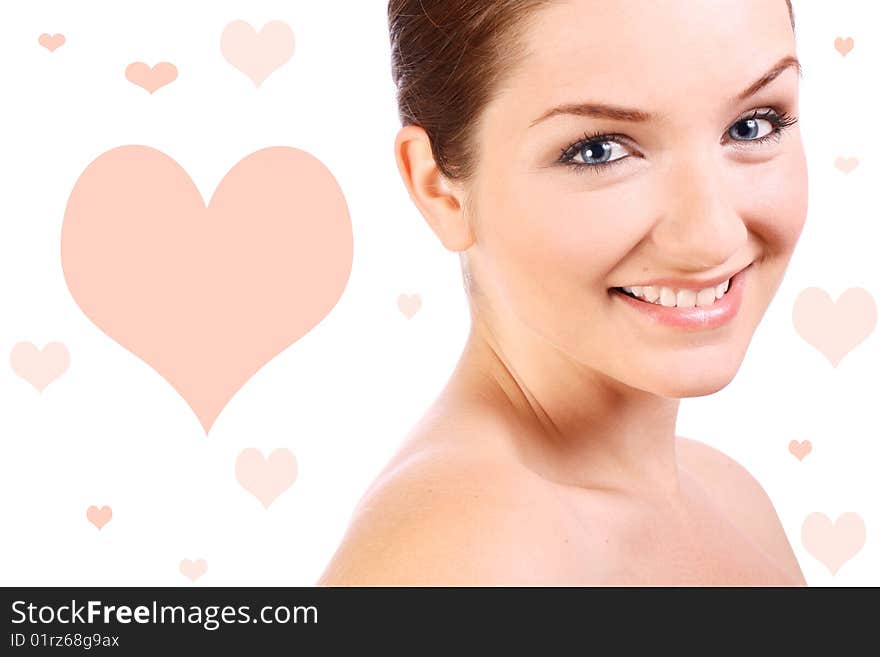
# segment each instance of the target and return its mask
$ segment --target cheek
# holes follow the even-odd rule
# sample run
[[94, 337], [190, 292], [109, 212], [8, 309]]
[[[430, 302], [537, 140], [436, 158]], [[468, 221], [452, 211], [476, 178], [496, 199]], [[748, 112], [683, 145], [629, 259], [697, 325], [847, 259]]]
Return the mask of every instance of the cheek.
[[631, 245], [633, 220], [627, 220], [626, 216], [644, 216], [644, 212], [637, 212], [622, 185], [601, 190], [591, 189], [579, 193], [558, 184], [546, 184], [533, 182], [517, 186], [517, 190], [507, 195], [507, 204], [494, 216], [498, 218], [491, 241], [497, 257], [505, 259], [510, 268], [518, 270], [523, 276], [538, 277], [544, 282], [542, 293], [553, 294], [555, 289], [563, 293], [568, 286], [578, 287], [582, 295], [585, 286], [604, 284], [607, 275], [626, 254]]
[[620, 182], [597, 189], [595, 181], [580, 182], [575, 174], [564, 172], [559, 177], [547, 176], [504, 186], [503, 194], [496, 178], [495, 193], [485, 197], [492, 210], [486, 216], [492, 218], [484, 226], [482, 254], [494, 283], [494, 302], [535, 332], [583, 362], [601, 362], [605, 355], [606, 345], [615, 338], [614, 325], [603, 320], [615, 300], [608, 294], [609, 276], [650, 228], [651, 212], [646, 212], [634, 189], [638, 185]]
[[771, 251], [786, 254], [793, 250], [801, 234], [806, 218], [808, 206], [808, 176], [805, 156], [802, 148], [794, 148], [787, 154], [778, 158], [751, 177], [748, 185], [749, 193], [742, 195], [738, 202], [740, 215], [745, 219], [750, 231], [758, 236]]

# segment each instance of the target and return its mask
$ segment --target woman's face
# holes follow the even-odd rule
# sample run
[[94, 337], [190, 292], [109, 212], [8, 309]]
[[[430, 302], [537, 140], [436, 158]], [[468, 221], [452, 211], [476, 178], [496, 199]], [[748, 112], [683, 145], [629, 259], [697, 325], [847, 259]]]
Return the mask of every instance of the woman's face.
[[[739, 96], [796, 49], [789, 14], [784, 0], [636, 0], [569, 0], [552, 3], [535, 15], [526, 38], [529, 55], [482, 115], [476, 136], [482, 152], [474, 194], [476, 249], [469, 253], [471, 269], [492, 310], [493, 321], [521, 322], [574, 360], [630, 386], [669, 397], [699, 396], [718, 391], [734, 377], [753, 333], [780, 284], [805, 221], [807, 209], [807, 169], [798, 123], [775, 134], [774, 115], [790, 120], [798, 115], [798, 69], [790, 65], [753, 95]], [[733, 274], [754, 263], [744, 275], [740, 309], [729, 321], [715, 327], [680, 327], [658, 322], [612, 288], [641, 285], [663, 278], [687, 278], [696, 292], [700, 281]], [[539, 121], [554, 107], [582, 104], [609, 104], [657, 115], [642, 121], [561, 112]], [[614, 136], [582, 141], [586, 133]], [[560, 163], [565, 150], [572, 164]]]

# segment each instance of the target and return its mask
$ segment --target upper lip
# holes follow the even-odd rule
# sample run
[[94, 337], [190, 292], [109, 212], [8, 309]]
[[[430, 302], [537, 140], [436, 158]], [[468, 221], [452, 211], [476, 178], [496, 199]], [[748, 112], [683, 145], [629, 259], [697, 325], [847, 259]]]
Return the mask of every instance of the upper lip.
[[681, 278], [669, 277], [653, 279], [649, 282], [640, 283], [624, 286], [627, 287], [637, 287], [662, 286], [680, 289], [688, 289], [697, 291], [716, 286], [730, 279], [742, 271], [750, 265], [748, 265], [732, 273], [724, 274], [705, 279]]

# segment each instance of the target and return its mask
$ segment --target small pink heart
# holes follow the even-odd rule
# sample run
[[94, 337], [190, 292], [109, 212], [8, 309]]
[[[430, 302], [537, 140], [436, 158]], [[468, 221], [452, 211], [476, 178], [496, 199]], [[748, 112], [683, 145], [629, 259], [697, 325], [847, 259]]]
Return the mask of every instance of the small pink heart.
[[207, 570], [207, 562], [203, 559], [199, 559], [195, 561], [189, 559], [185, 559], [181, 561], [179, 568], [181, 573], [193, 582], [200, 578]]
[[854, 46], [854, 42], [852, 38], [848, 37], [845, 39], [841, 37], [837, 37], [835, 40], [835, 48], [841, 55], [845, 56], [852, 50]]
[[297, 475], [297, 462], [291, 451], [285, 448], [275, 449], [267, 460], [256, 448], [249, 448], [242, 451], [237, 458], [235, 468], [237, 478], [241, 486], [258, 498], [267, 509], [274, 500], [294, 483]]
[[282, 66], [293, 55], [295, 44], [293, 30], [283, 21], [272, 21], [264, 25], [259, 33], [247, 22], [239, 20], [227, 25], [221, 37], [221, 52], [230, 64], [247, 75], [257, 87], [273, 72]]
[[99, 509], [94, 505], [89, 507], [86, 514], [89, 521], [100, 530], [112, 519], [112, 509], [108, 506], [104, 506]]
[[852, 171], [857, 167], [859, 163], [858, 158], [854, 157], [845, 158], [841, 157], [837, 157], [835, 161], [835, 167], [841, 171], [848, 174]]
[[805, 456], [811, 452], [812, 448], [811, 441], [807, 440], [799, 441], [791, 440], [789, 444], [789, 452], [802, 461]]
[[29, 382], [41, 393], [47, 385], [56, 379], [68, 369], [70, 362], [69, 353], [65, 345], [59, 342], [51, 342], [44, 346], [42, 350], [38, 350], [31, 342], [19, 342], [14, 346], [10, 356], [10, 362], [13, 370], [22, 378]]
[[827, 292], [817, 287], [804, 289], [798, 296], [793, 307], [792, 317], [796, 331], [803, 339], [821, 352], [835, 368], [845, 355], [866, 339], [874, 331], [877, 321], [877, 308], [872, 296], [867, 290], [857, 287], [846, 290], [834, 304]]
[[408, 318], [412, 318], [421, 306], [421, 297], [417, 294], [410, 295], [402, 294], [398, 298], [398, 306], [401, 312]]
[[857, 513], [849, 512], [841, 514], [833, 525], [825, 513], [813, 512], [804, 521], [801, 534], [804, 547], [818, 560], [826, 566], [833, 575], [864, 546], [866, 538], [866, 528], [863, 520]]
[[172, 64], [168, 62], [161, 62], [152, 67], [143, 62], [135, 62], [128, 65], [125, 71], [125, 75], [128, 80], [138, 86], [143, 88], [152, 94], [157, 90], [173, 81], [177, 78], [178, 74], [177, 68]]
[[53, 52], [67, 41], [62, 33], [50, 35], [47, 32], [40, 35], [38, 40], [40, 45], [41, 45], [51, 52]]

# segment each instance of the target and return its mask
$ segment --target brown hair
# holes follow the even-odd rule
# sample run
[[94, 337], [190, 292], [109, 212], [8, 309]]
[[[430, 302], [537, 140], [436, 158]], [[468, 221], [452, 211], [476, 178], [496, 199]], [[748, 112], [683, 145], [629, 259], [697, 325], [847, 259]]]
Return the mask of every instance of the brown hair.
[[[397, 89], [397, 104], [402, 125], [419, 125], [429, 135], [433, 157], [442, 174], [451, 180], [469, 181], [473, 176], [476, 157], [473, 130], [481, 113], [503, 81], [524, 55], [522, 38], [527, 27], [527, 19], [540, 8], [554, 0], [388, 0], [388, 18], [391, 47], [392, 77]], [[790, 0], [786, 1], [794, 31], [794, 15]]]

